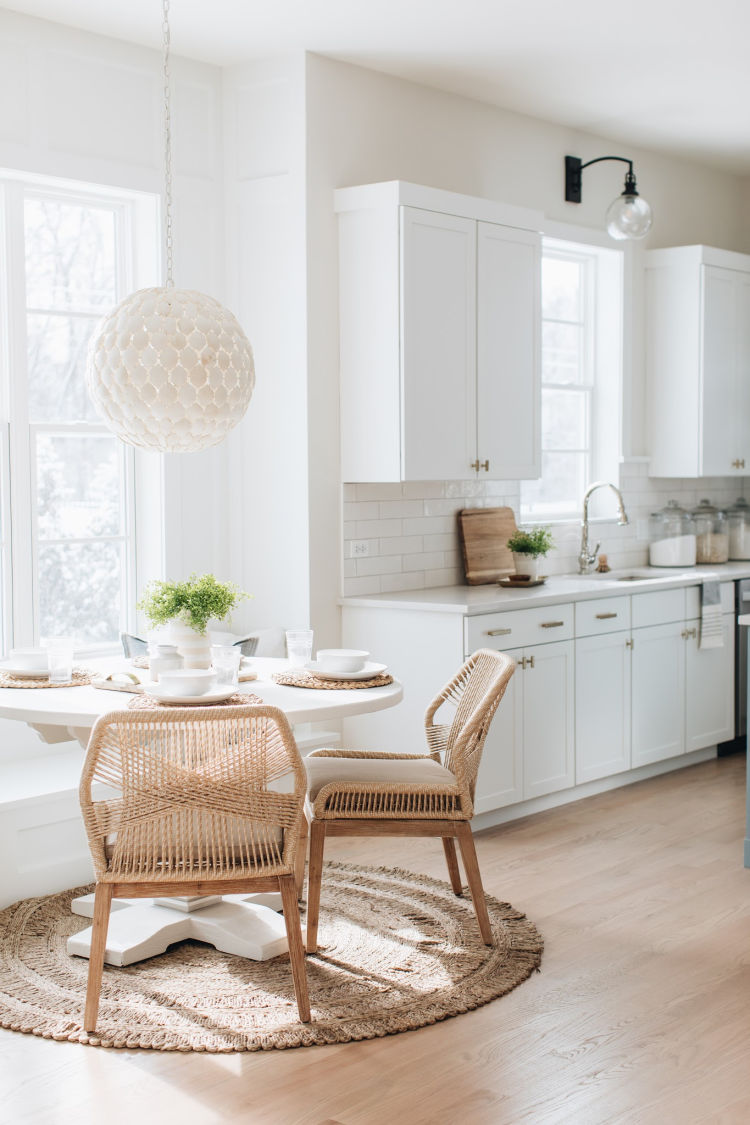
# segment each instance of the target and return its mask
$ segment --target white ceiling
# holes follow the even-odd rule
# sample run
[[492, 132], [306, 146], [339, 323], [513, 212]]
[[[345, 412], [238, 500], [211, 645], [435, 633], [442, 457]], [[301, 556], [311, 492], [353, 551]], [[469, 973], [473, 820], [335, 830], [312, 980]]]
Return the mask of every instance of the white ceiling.
[[[173, 52], [220, 65], [242, 62], [263, 55], [305, 49], [549, 120], [746, 174], [750, 172], [750, 2], [746, 0], [262, 0], [171, 0], [170, 20]], [[152, 47], [160, 47], [162, 0], [10, 0], [6, 8]]]

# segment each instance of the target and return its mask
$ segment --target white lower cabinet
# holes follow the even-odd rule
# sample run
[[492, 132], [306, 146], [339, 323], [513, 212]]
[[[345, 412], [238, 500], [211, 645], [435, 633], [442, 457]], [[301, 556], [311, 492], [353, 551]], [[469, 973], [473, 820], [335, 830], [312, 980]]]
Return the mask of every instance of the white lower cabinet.
[[369, 650], [388, 663], [404, 684], [404, 702], [397, 708], [344, 721], [344, 746], [411, 753], [424, 746], [423, 716], [427, 703], [459, 667], [462, 657], [482, 647], [505, 651], [516, 660], [516, 669], [487, 736], [477, 782], [475, 805], [477, 813], [489, 812], [711, 747], [734, 737], [734, 584], [722, 583], [724, 646], [701, 650], [699, 586], [608, 597], [462, 616], [452, 613], [354, 605], [344, 609], [343, 644]]
[[476, 810], [482, 812], [570, 787], [574, 784], [574, 644], [569, 640], [505, 651], [516, 659], [517, 666], [488, 734], [479, 773], [476, 794]]
[[684, 636], [684, 622], [675, 622], [633, 630], [632, 707], [632, 767], [636, 767], [667, 759], [683, 753], [685, 749], [685, 682], [686, 648]]
[[629, 633], [617, 632], [602, 635], [583, 637], [575, 641], [576, 673], [575, 714], [575, 778], [577, 785], [631, 769], [631, 639]]

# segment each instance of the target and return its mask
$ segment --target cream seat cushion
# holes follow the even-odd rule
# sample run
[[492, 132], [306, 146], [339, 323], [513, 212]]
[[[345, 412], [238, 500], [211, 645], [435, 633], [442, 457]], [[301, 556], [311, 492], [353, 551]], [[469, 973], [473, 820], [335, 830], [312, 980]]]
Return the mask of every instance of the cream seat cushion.
[[303, 759], [308, 779], [308, 798], [313, 803], [324, 786], [337, 783], [346, 784], [356, 783], [394, 785], [419, 788], [426, 785], [445, 787], [456, 793], [456, 778], [449, 770], [431, 758], [420, 757], [392, 759], [386, 758], [369, 758], [327, 757], [315, 755]]

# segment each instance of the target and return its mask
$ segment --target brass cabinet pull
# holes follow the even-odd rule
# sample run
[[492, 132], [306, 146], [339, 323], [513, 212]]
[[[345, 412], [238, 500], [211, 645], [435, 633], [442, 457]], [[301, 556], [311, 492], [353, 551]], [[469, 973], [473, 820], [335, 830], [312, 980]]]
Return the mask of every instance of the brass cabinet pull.
[[745, 468], [745, 459], [735, 459], [732, 463], [732, 467], [736, 469]]
[[628, 639], [626, 639], [625, 644], [625, 646], [630, 648], [633, 649], [634, 647], [634, 642], [632, 638]]
[[682, 630], [681, 635], [683, 639], [696, 638], [697, 636], [697, 628], [691, 628]]
[[601, 620], [616, 618], [619, 614], [616, 612], [609, 612], [605, 613], [598, 613], [595, 615], [596, 619]]
[[497, 629], [487, 630], [487, 636], [497, 636], [508, 635], [512, 633], [512, 628], [499, 628]]
[[530, 668], [534, 668], [535, 659], [533, 655], [528, 657], [523, 657], [516, 662], [517, 666], [519, 666], [523, 669]]
[[531, 668], [534, 668], [535, 664], [535, 659], [533, 655], [527, 658], [527, 666]]
[[564, 626], [565, 622], [563, 621], [550, 621], [552, 622], [541, 623], [540, 626], [542, 628], [551, 628], [560, 627]]
[[484, 462], [480, 462], [478, 459], [471, 463], [470, 462], [470, 466], [474, 471], [479, 472], [480, 470], [489, 471], [489, 460], [485, 460]]
[[526, 662], [526, 657], [524, 657], [516, 661], [516, 665], [522, 668], [523, 669], [525, 669], [527, 661]]

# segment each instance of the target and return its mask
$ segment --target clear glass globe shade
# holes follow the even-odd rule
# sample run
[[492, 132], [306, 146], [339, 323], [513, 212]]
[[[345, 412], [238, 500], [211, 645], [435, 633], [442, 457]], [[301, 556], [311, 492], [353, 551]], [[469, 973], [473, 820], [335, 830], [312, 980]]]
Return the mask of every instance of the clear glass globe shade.
[[608, 209], [605, 217], [607, 233], [615, 240], [636, 240], [645, 237], [652, 225], [653, 217], [649, 204], [638, 195], [623, 193], [614, 200]]

